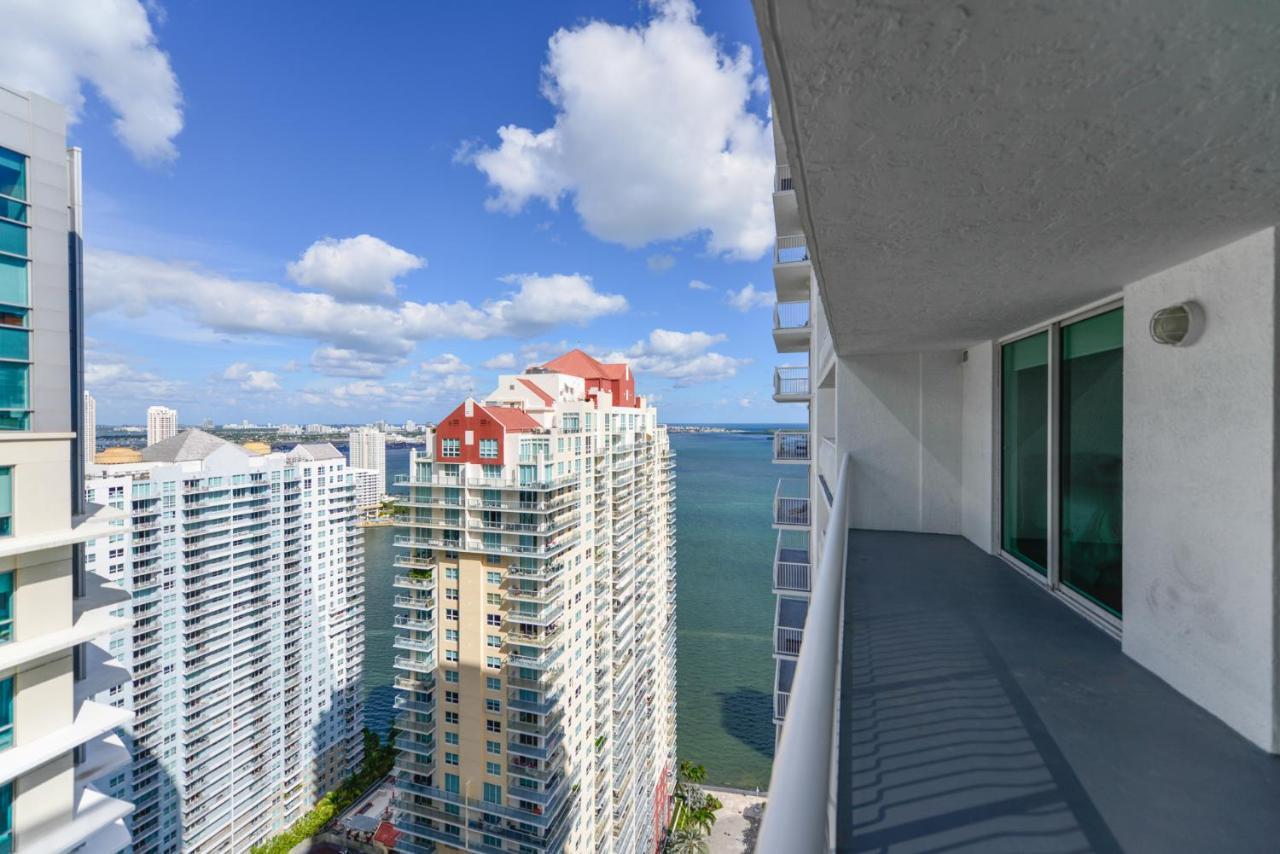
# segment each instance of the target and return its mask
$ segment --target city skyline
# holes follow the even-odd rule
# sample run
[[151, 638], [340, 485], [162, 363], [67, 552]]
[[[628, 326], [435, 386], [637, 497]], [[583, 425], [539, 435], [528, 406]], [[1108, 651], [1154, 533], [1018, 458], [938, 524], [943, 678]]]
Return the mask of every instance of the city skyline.
[[[97, 399], [101, 423], [127, 422], [153, 402], [176, 408], [192, 423], [215, 420], [432, 420], [448, 400], [486, 388], [497, 377], [577, 346], [604, 360], [629, 359], [670, 421], [773, 421], [794, 416], [759, 392], [772, 365], [758, 333], [770, 326], [772, 223], [769, 190], [774, 159], [757, 34], [748, 7], [702, 8], [675, 2], [518, 8], [511, 26], [497, 31], [462, 9], [431, 9], [420, 27], [373, 8], [339, 18], [318, 7], [307, 39], [301, 39], [284, 9], [255, 11], [256, 28], [234, 27], [235, 16], [194, 7], [149, 13], [133, 0], [118, 0], [116, 12], [151, 30], [152, 39], [140, 46], [105, 26], [100, 49], [127, 62], [157, 62], [161, 69], [122, 93], [73, 64], [74, 84], [29, 64], [0, 65], [0, 79], [76, 105], [70, 140], [92, 153], [85, 194], [92, 219], [86, 242], [87, 388]], [[654, 76], [652, 88], [636, 89], [632, 80], [584, 80], [581, 72], [603, 50], [627, 56], [632, 78]], [[604, 165], [578, 155], [583, 140], [600, 138], [616, 124], [623, 135]], [[46, 19], [28, 38], [67, 54], [71, 27]], [[336, 173], [361, 192], [335, 206], [333, 183], [316, 177]], [[352, 129], [336, 129], [328, 104], [347, 103]], [[328, 62], [338, 41], [358, 53], [340, 68]], [[444, 109], [405, 108], [409, 90]], [[461, 46], [482, 38], [503, 61]], [[272, 54], [281, 43], [297, 58], [282, 69]], [[621, 144], [659, 126], [664, 131], [645, 145]], [[446, 81], [468, 79], [465, 101]], [[414, 33], [415, 49], [390, 43]], [[231, 68], [222, 59], [229, 49], [242, 59]], [[269, 60], [271, 87], [260, 85]]]

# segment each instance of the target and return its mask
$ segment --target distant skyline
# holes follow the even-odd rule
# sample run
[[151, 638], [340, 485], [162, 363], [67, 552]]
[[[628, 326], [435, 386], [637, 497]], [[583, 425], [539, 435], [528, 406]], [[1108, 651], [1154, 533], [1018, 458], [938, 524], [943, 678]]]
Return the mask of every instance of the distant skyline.
[[87, 384], [103, 424], [138, 422], [152, 403], [178, 408], [184, 422], [437, 421], [460, 397], [489, 393], [498, 373], [541, 362], [573, 346], [630, 363], [667, 422], [779, 422], [796, 416], [769, 398], [775, 355], [770, 340], [773, 153], [767, 87], [750, 5], [663, 2], [508, 4], [496, 28], [492, 11], [463, 5], [388, 6], [317, 2], [305, 8], [231, 2], [164, 6], [130, 0], [69, 2], [14, 11], [10, 36], [60, 59], [59, 65], [0, 57], [0, 84], [36, 90], [74, 107], [70, 143], [83, 147], [86, 201]]

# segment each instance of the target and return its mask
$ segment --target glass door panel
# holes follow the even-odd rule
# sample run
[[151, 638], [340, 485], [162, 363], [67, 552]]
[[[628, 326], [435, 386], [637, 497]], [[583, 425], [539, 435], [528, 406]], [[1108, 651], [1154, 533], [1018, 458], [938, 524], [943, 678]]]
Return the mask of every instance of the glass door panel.
[[1060, 403], [1060, 582], [1119, 617], [1122, 606], [1122, 495], [1123, 309], [1116, 309], [1061, 328]]
[[1005, 551], [1039, 572], [1046, 573], [1048, 564], [1048, 398], [1049, 391], [1048, 331], [1006, 344], [1002, 349], [1002, 463], [1002, 545]]

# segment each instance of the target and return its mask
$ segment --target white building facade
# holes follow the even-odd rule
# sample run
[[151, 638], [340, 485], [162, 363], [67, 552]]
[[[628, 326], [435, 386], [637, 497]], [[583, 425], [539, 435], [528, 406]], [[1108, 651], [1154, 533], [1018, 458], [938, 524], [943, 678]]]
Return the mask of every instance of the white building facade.
[[350, 432], [348, 457], [350, 465], [354, 468], [367, 469], [375, 471], [379, 474], [379, 497], [386, 492], [386, 434], [374, 428], [362, 427]]
[[128, 528], [119, 513], [84, 503], [80, 488], [82, 407], [81, 248], [80, 151], [66, 148], [64, 108], [43, 98], [0, 88], [0, 313], [5, 317], [0, 332], [0, 848], [19, 852], [114, 851], [130, 843], [124, 819], [133, 804], [107, 793], [107, 779], [129, 764], [129, 753], [113, 729], [128, 723], [133, 715], [94, 700], [97, 693], [128, 683], [129, 673], [99, 645], [110, 632], [128, 626], [129, 619], [112, 613], [128, 601], [128, 594], [96, 573], [83, 571], [82, 543]]
[[330, 445], [300, 445], [289, 453], [258, 454], [195, 429], [146, 448], [137, 461], [91, 467], [88, 494], [130, 515], [133, 530], [90, 547], [87, 565], [133, 592], [133, 630], [112, 636], [111, 652], [136, 668], [141, 676], [131, 687], [102, 696], [104, 701], [133, 712], [133, 767], [115, 783], [140, 806], [132, 818], [135, 852], [243, 851], [286, 827], [359, 766], [362, 758], [363, 536], [355, 524], [354, 486], [343, 456]]
[[170, 438], [178, 433], [178, 415], [177, 410], [162, 406], [150, 406], [147, 411], [146, 427], [147, 431], [147, 444], [152, 445]]
[[652, 852], [667, 819], [675, 761], [675, 611], [674, 460], [655, 409], [635, 394], [634, 381], [626, 365], [603, 365], [578, 350], [522, 375], [506, 375], [483, 403], [469, 399], [440, 422], [426, 451], [413, 454], [395, 564], [404, 571], [396, 580], [400, 753], [397, 766], [398, 851], [484, 851]]
[[86, 466], [92, 463], [96, 450], [97, 436], [96, 401], [87, 391], [83, 396], [83, 404], [82, 419], [83, 423], [81, 443], [84, 451], [84, 461]]
[[353, 468], [350, 469], [355, 487], [356, 507], [364, 512], [378, 507], [385, 491], [384, 484], [384, 475], [375, 469]]

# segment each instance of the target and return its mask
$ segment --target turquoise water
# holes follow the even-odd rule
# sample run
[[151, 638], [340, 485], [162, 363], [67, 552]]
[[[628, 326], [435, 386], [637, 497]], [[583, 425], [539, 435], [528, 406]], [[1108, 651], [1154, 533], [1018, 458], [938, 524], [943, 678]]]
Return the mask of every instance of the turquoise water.
[[[770, 642], [774, 605], [770, 577], [775, 535], [769, 524], [772, 494], [780, 472], [771, 462], [769, 436], [734, 434], [672, 434], [671, 443], [677, 454], [678, 604], [678, 752], [681, 757], [704, 765], [713, 784], [746, 788], [767, 787], [773, 748], [773, 727], [771, 717], [773, 666]], [[384, 732], [393, 716], [392, 620], [393, 528], [370, 528], [366, 530], [366, 725]], [[388, 478], [408, 470], [408, 449], [387, 450]]]

